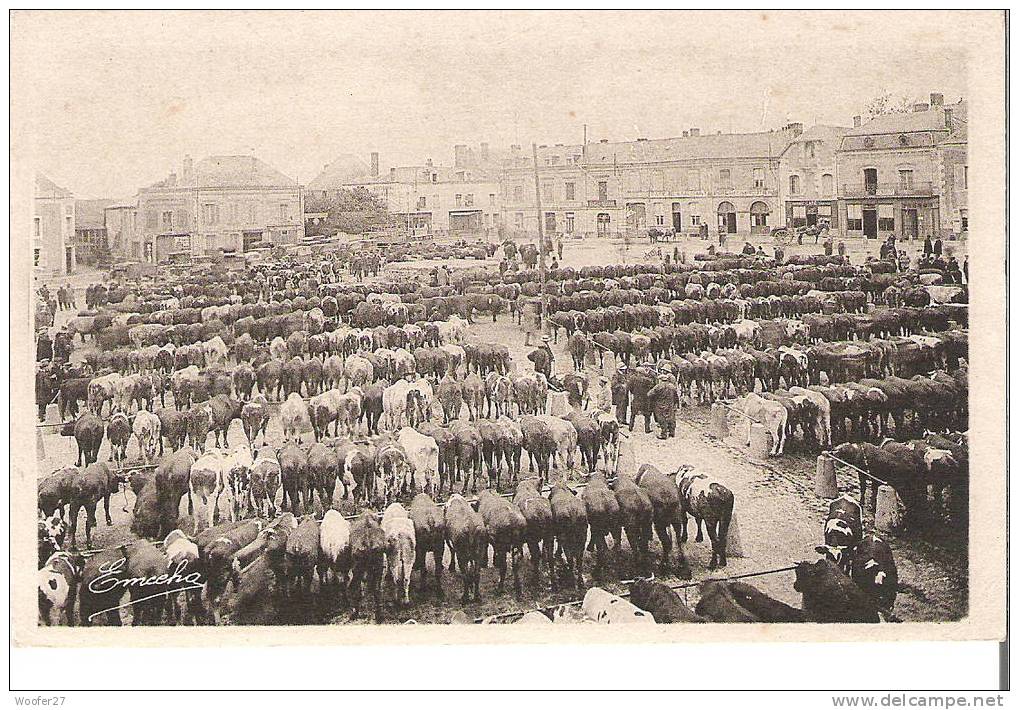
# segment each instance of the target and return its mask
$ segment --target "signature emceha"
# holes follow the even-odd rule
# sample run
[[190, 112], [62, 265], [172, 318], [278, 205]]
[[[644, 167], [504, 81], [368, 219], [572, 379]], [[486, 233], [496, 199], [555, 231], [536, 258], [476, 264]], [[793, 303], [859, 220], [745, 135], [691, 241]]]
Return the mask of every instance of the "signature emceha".
[[107, 594], [119, 589], [123, 592], [135, 588], [153, 588], [153, 593], [140, 598], [133, 598], [124, 603], [95, 612], [89, 616], [89, 621], [102, 614], [137, 604], [154, 598], [174, 595], [184, 591], [201, 589], [204, 585], [200, 572], [194, 571], [185, 574], [188, 561], [184, 559], [179, 561], [175, 568], [159, 575], [144, 577], [120, 577], [127, 559], [120, 558], [101, 565], [99, 574], [88, 583], [89, 590], [96, 594]]

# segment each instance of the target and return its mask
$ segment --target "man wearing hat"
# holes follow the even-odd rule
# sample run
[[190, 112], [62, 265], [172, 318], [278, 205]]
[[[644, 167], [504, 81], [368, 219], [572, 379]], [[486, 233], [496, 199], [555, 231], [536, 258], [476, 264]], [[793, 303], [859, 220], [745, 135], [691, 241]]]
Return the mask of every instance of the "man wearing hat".
[[627, 373], [627, 367], [623, 364], [619, 364], [616, 371], [612, 376], [610, 387], [611, 391], [612, 404], [615, 408], [615, 415], [618, 422], [621, 424], [628, 422], [627, 418], [630, 392], [629, 391]]
[[591, 400], [593, 408], [607, 413], [611, 413], [613, 401], [612, 394], [609, 384], [609, 379], [603, 375], [598, 377]]
[[679, 399], [675, 381], [667, 374], [663, 373], [658, 376], [658, 380], [654, 387], [648, 392], [648, 400], [652, 407], [655, 420], [660, 429], [658, 439], [665, 439], [675, 436], [677, 410], [679, 406]]
[[549, 345], [550, 339], [548, 335], [543, 335], [541, 345], [539, 346], [528, 355], [528, 359], [534, 364], [535, 371], [545, 375], [546, 379], [551, 381], [554, 363], [554, 356]]
[[628, 371], [627, 383], [632, 399], [630, 411], [629, 429], [633, 432], [636, 416], [644, 416], [644, 433], [651, 433], [651, 419], [653, 414], [652, 403], [649, 395], [656, 382], [654, 371], [647, 367], [641, 366]]

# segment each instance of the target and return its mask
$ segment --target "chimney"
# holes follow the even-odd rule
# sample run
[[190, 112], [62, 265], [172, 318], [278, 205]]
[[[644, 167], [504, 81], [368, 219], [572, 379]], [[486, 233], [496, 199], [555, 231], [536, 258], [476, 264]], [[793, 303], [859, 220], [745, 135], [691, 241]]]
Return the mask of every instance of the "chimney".
[[370, 166], [371, 168], [370, 173], [372, 177], [378, 177], [379, 173], [379, 152], [371, 152], [370, 157]]
[[861, 127], [862, 123], [862, 117], [859, 115], [857, 115], [853, 117], [853, 125], [856, 129], [857, 128]]
[[684, 130], [682, 133], [682, 137], [685, 138], [689, 137], [689, 132], [688, 130]]
[[798, 136], [802, 133], [803, 129], [803, 124], [800, 122], [792, 122], [786, 125], [786, 129], [793, 132], [794, 136]]
[[395, 182], [396, 174], [396, 168], [391, 166], [390, 171], [390, 181], [391, 181]]
[[912, 109], [914, 113], [924, 112], [929, 109], [929, 105], [926, 103], [914, 103]]
[[637, 140], [637, 142], [646, 142], [648, 139], [644, 137], [639, 137], [635, 140]]
[[428, 158], [425, 163], [426, 165], [426, 167], [433, 167], [433, 162], [432, 158]]
[[489, 144], [486, 142], [481, 142], [480, 145], [480, 157], [481, 161], [486, 163], [490, 160]]
[[191, 185], [193, 181], [193, 164], [190, 155], [185, 154], [183, 161], [182, 180], [184, 185]]
[[454, 145], [454, 167], [462, 168], [467, 166], [467, 146], [462, 144]]
[[599, 143], [603, 144], [607, 144], [609, 142], [608, 139], [601, 139], [600, 138]]
[[944, 102], [944, 95], [940, 93], [930, 93], [930, 107], [938, 107], [943, 106]]
[[953, 109], [945, 107], [944, 110], [944, 115], [945, 125], [946, 129], [950, 131], [953, 130]]
[[700, 134], [700, 129], [698, 128], [690, 128], [689, 131], [689, 136], [692, 137], [698, 137]]

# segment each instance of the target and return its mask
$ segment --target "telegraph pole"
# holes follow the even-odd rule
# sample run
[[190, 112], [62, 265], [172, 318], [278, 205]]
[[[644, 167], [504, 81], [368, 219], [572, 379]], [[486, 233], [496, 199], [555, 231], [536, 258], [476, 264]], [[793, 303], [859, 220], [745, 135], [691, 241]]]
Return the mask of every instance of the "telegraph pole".
[[548, 308], [548, 299], [546, 289], [547, 270], [546, 268], [545, 243], [543, 229], [541, 199], [538, 168], [537, 149], [536, 143], [532, 143], [533, 164], [538, 226], [539, 252], [539, 267], [541, 295], [541, 333], [545, 333], [547, 328]]

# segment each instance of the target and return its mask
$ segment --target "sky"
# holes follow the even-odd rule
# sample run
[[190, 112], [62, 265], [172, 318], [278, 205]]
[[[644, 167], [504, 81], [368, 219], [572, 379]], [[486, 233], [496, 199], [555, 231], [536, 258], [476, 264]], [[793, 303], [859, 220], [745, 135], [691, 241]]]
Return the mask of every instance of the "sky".
[[82, 198], [123, 198], [179, 169], [184, 155], [253, 154], [305, 184], [339, 154], [380, 152], [380, 167], [451, 161], [453, 144], [489, 142], [493, 150], [506, 150], [511, 143], [580, 143], [586, 122], [589, 141], [671, 137], [693, 126], [704, 132], [768, 130], [792, 121], [849, 125], [871, 97], [886, 92], [926, 101], [930, 91], [942, 92], [949, 103], [966, 94], [966, 62], [962, 47], [969, 17], [958, 13], [656, 12], [626, 13], [389, 12], [335, 13], [305, 12], [111, 12], [15, 12], [12, 21], [12, 122], [14, 159], [27, 162]]

